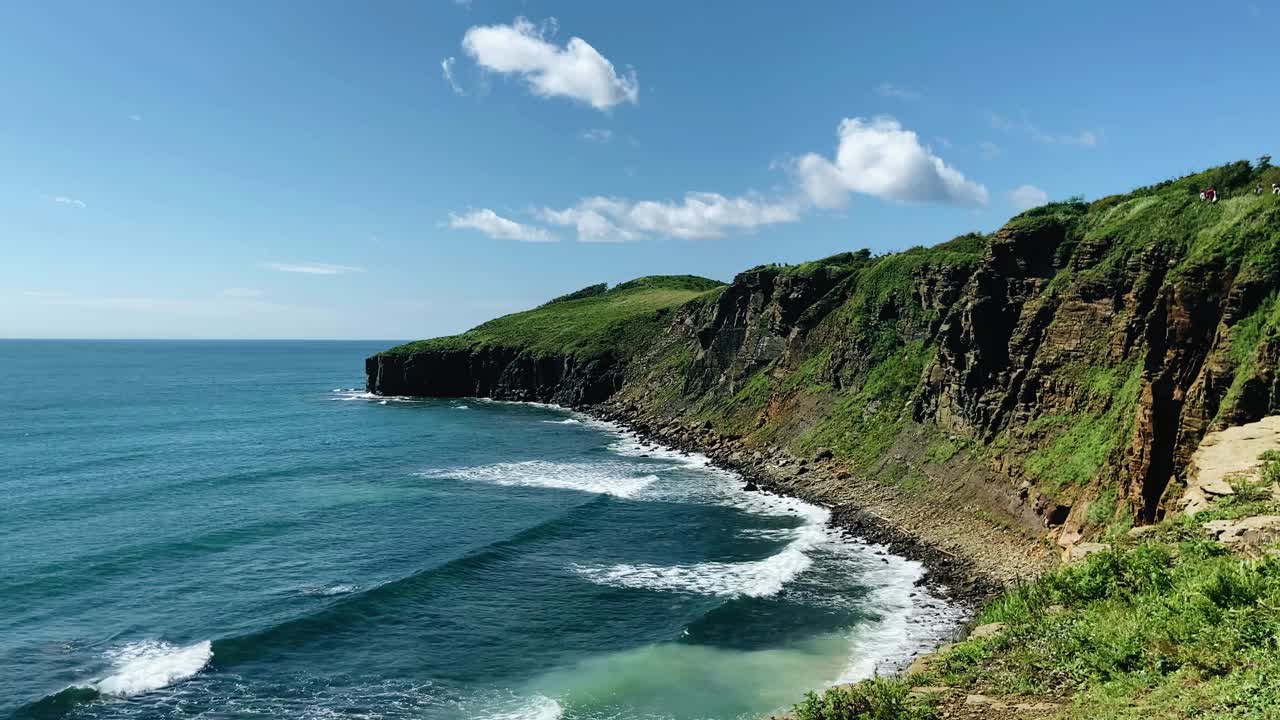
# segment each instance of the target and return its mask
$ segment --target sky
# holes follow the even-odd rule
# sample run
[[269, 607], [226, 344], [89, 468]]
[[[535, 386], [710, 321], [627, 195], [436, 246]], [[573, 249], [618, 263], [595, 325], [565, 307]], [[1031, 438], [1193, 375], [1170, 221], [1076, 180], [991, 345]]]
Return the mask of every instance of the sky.
[[878, 253], [937, 243], [974, 230], [990, 233], [1022, 209], [1069, 196], [1099, 197], [1218, 164], [1280, 151], [1279, 1], [1001, 3], [411, 1], [0, 1], [0, 337], [163, 338], [417, 338], [448, 334], [591, 284], [654, 274], [697, 274], [726, 281], [755, 264], [800, 262], [863, 247]]

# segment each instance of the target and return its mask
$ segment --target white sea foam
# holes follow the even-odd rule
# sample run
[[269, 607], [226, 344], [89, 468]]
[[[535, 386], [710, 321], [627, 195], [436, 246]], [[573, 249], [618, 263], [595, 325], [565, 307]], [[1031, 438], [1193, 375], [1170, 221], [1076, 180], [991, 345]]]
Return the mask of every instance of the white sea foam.
[[920, 563], [892, 555], [883, 548], [870, 546], [860, 573], [861, 581], [873, 589], [862, 601], [863, 605], [878, 616], [877, 620], [861, 625], [853, 631], [850, 663], [834, 684], [852, 682], [905, 669], [914, 658], [952, 639], [956, 631], [969, 615], [966, 608], [949, 603], [918, 583], [926, 574]]
[[331, 400], [340, 401], [369, 401], [384, 405], [390, 402], [421, 402], [421, 399], [409, 396], [395, 396], [381, 395], [352, 388], [347, 390], [339, 389], [333, 390]]
[[534, 487], [569, 490], [631, 498], [658, 480], [656, 475], [638, 475], [637, 466], [627, 463], [563, 463], [543, 461], [524, 461], [448, 469], [435, 469], [417, 473], [421, 478], [445, 478], [488, 483], [505, 486]]
[[581, 421], [575, 418], [566, 418], [559, 420], [545, 420], [541, 422], [550, 424], [569, 425], [578, 425], [582, 424]]
[[470, 410], [469, 406], [465, 405], [458, 405], [453, 407], [455, 408], [453, 409], [460, 410]]
[[537, 695], [527, 702], [513, 709], [506, 709], [478, 716], [484, 720], [558, 720], [563, 715], [563, 708], [556, 700], [542, 695]]
[[763, 597], [778, 594], [786, 583], [811, 566], [812, 559], [799, 550], [788, 548], [764, 560], [735, 563], [711, 562], [670, 566], [621, 564], [605, 567], [574, 566], [575, 571], [584, 578], [598, 584], [636, 589], [703, 594], [725, 597]]
[[148, 640], [129, 644], [110, 651], [108, 657], [114, 666], [113, 674], [92, 684], [94, 688], [105, 694], [126, 697], [159, 689], [194, 676], [209, 662], [213, 654], [210, 641], [205, 641], [186, 646], [177, 646], [161, 641]]

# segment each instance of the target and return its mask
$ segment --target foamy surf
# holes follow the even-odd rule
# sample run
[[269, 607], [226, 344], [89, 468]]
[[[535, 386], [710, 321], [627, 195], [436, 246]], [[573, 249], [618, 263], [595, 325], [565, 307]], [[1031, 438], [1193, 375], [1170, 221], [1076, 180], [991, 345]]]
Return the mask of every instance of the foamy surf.
[[607, 567], [574, 567], [575, 571], [582, 577], [597, 584], [636, 589], [700, 594], [724, 597], [765, 597], [778, 594], [787, 583], [812, 565], [812, 559], [796, 548], [788, 548], [764, 560], [735, 563], [711, 562], [671, 566], [619, 564]]
[[514, 487], [534, 487], [575, 491], [632, 498], [658, 480], [656, 475], [638, 475], [636, 466], [625, 463], [562, 463], [543, 461], [525, 461], [446, 469], [435, 469], [416, 473], [420, 477], [434, 479], [452, 479]]
[[[854, 600], [873, 614], [875, 618], [850, 630], [851, 654], [848, 666], [832, 683], [845, 683], [904, 669], [913, 658], [949, 640], [968, 617], [968, 611], [937, 596], [921, 585], [927, 571], [920, 563], [891, 554], [886, 548], [849, 538], [829, 526], [830, 511], [795, 498], [743, 490], [739, 474], [716, 468], [708, 457], [660, 446], [613, 422], [584, 418], [584, 424], [617, 437], [608, 447], [615, 454], [630, 458], [650, 458], [673, 462], [709, 476], [709, 483], [667, 483], [646, 492], [646, 499], [717, 504], [755, 515], [800, 517], [804, 522], [799, 528], [743, 530], [742, 538], [790, 541], [779, 553], [759, 561], [662, 566], [646, 565], [579, 566], [572, 568], [582, 577], [596, 583], [629, 588], [704, 594], [723, 597], [765, 597], [777, 594], [813, 567], [815, 556], [854, 584], [869, 588], [867, 595]], [[803, 591], [799, 600], [816, 604], [841, 604], [849, 601], [838, 593]]]
[[186, 646], [177, 646], [161, 641], [148, 640], [129, 644], [109, 652], [108, 657], [114, 666], [113, 674], [91, 685], [100, 693], [121, 697], [133, 696], [162, 688], [192, 677], [205, 667], [213, 655], [211, 641], [204, 641]]
[[513, 709], [501, 710], [486, 714], [479, 715], [480, 720], [557, 720], [563, 716], [563, 709], [559, 702], [546, 696], [539, 695]]

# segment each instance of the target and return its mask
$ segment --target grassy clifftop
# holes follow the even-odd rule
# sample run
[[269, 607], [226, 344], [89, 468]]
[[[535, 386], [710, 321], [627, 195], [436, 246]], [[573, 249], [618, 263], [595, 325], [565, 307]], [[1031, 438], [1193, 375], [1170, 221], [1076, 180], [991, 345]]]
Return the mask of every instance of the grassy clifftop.
[[594, 285], [558, 298], [539, 307], [492, 320], [462, 334], [408, 343], [385, 351], [389, 355], [411, 355], [415, 353], [442, 350], [478, 350], [491, 347], [509, 348], [535, 355], [556, 355], [588, 357], [607, 351], [629, 352], [644, 338], [661, 331], [664, 319], [671, 310], [723, 287], [723, 283], [691, 275], [642, 277], [607, 289], [602, 285]]

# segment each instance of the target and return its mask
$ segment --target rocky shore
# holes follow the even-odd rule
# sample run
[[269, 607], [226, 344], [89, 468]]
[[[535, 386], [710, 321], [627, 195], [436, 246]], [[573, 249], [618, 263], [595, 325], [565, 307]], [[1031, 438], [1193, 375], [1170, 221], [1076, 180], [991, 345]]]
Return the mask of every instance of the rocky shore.
[[[849, 484], [850, 474], [828, 454], [813, 461], [795, 458], [782, 451], [769, 455], [745, 447], [738, 439], [723, 436], [708, 428], [693, 428], [673, 422], [654, 423], [619, 403], [605, 403], [575, 408], [596, 418], [614, 423], [634, 432], [641, 440], [687, 452], [705, 455], [714, 465], [742, 476], [746, 490], [792, 496], [830, 509], [832, 525], [864, 541], [882, 545], [895, 554], [922, 563], [928, 572], [923, 582], [942, 597], [971, 608], [998, 594], [1010, 582], [1052, 565], [1052, 553], [1028, 553], [1026, 536], [1014, 532], [992, 544], [990, 535], [962, 517], [948, 518], [946, 512], [919, 502], [866, 488], [862, 503], [856, 498], [858, 486]], [[920, 518], [924, 514], [931, 516], [933, 523], [903, 522], [903, 516]], [[957, 523], [967, 526], [967, 532], [957, 532]]]

